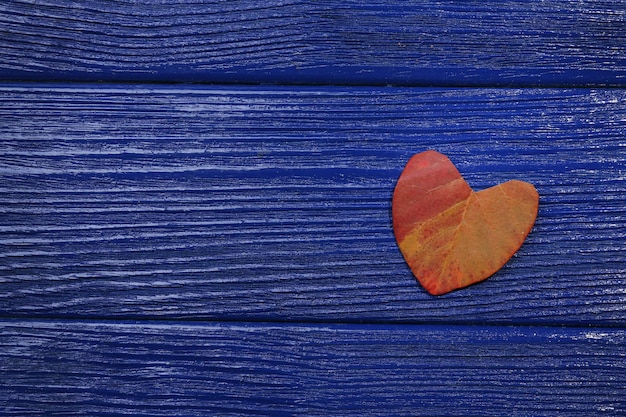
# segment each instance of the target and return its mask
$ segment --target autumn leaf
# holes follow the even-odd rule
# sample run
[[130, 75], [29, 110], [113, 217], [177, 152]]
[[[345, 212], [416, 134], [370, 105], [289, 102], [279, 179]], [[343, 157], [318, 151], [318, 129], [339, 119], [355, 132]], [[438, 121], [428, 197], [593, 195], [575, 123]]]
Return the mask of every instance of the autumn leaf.
[[479, 192], [474, 192], [446, 156], [434, 151], [427, 151], [413, 156], [407, 164], [398, 181], [393, 195], [392, 210], [394, 233], [401, 252], [416, 278], [431, 295], [440, 295], [485, 280], [499, 270], [521, 246], [533, 226], [537, 213], [539, 196], [533, 185], [522, 181], [512, 180]]

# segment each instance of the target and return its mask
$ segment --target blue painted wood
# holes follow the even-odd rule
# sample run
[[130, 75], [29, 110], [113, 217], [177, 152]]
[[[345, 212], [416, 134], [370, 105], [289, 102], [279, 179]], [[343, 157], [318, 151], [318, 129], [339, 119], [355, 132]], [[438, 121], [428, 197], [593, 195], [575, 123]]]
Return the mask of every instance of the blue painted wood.
[[314, 84], [377, 85], [451, 85], [455, 86], [534, 85], [552, 86], [625, 85], [626, 65], [626, 2], [622, 0], [579, 1], [571, 0], [554, 2], [521, 0], [457, 1], [432, 0], [411, 2], [397, 0], [359, 1], [350, 0], [309, 2], [278, 0], [259, 2], [235, 1], [206, 1], [182, 2], [177, 0], [121, 2], [55, 0], [38, 1], [8, 0], [0, 4], [0, 80], [127, 81]]
[[379, 416], [401, 415], [424, 416], [501, 416], [504, 409], [510, 416], [622, 416], [626, 411], [626, 332], [622, 329], [579, 329], [526, 327], [416, 326], [231, 324], [147, 323], [36, 321], [1, 321], [0, 326], [0, 408], [5, 416], [38, 415], [77, 415], [194, 416], [218, 415]]
[[[135, 85], [0, 84], [0, 316], [0, 415], [443, 415], [581, 416], [625, 414], [626, 223], [624, 166], [626, 97], [624, 89], [309, 88], [154, 86], [145, 82], [171, 82], [378, 85], [623, 87], [626, 70], [626, 1], [390, 1], [242, 2], [187, 2], [7, 1], [0, 3], [0, 81], [132, 81]], [[393, 242], [389, 206], [393, 185], [408, 157], [429, 147], [447, 153], [477, 190], [514, 177], [534, 182], [542, 195], [538, 221], [526, 244], [504, 269], [485, 283], [438, 298], [429, 297], [412, 278]]]
[[[626, 90], [607, 89], [486, 89], [336, 88], [44, 85], [8, 84], [0, 87], [0, 281], [0, 314], [11, 317], [142, 318], [289, 321], [475, 323], [526, 323], [624, 326], [626, 322], [625, 175]], [[500, 272], [484, 283], [438, 298], [428, 295], [415, 281], [397, 249], [391, 228], [390, 205], [394, 184], [410, 155], [431, 148], [449, 155], [472, 186], [479, 190], [516, 177], [534, 183], [541, 195], [537, 224], [521, 250]]]

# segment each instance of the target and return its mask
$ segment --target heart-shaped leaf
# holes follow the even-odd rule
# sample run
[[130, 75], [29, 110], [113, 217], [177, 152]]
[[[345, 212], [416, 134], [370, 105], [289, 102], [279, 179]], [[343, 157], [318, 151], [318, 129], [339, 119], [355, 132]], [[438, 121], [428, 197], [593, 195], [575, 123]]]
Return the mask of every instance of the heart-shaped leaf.
[[401, 252], [416, 278], [430, 294], [440, 295], [484, 280], [500, 269], [520, 247], [533, 226], [537, 213], [539, 196], [533, 185], [522, 181], [512, 180], [479, 192], [474, 192], [447, 157], [435, 151], [427, 151], [411, 157], [400, 177], [393, 194], [392, 209], [394, 233]]

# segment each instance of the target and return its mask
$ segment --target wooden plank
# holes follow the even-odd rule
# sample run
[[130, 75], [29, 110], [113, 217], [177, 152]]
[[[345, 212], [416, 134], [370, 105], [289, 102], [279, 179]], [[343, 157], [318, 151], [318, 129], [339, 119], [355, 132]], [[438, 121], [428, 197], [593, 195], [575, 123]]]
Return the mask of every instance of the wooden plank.
[[[626, 90], [355, 88], [278, 88], [15, 85], [0, 86], [0, 315], [14, 317], [171, 318], [270, 321], [560, 323], [622, 325], [626, 324], [625, 175]], [[410, 155], [431, 148], [446, 153], [476, 190], [515, 178], [533, 182], [541, 195], [538, 221], [522, 249], [499, 273], [484, 283], [438, 298], [431, 297], [416, 283], [396, 247], [391, 227], [390, 204], [394, 184]]]
[[626, 331], [613, 329], [530, 328], [348, 325], [305, 325], [146, 323], [4, 321], [0, 323], [0, 402], [4, 416], [28, 415], [175, 415], [194, 416], [217, 415], [300, 415], [313, 416], [348, 415], [371, 416], [407, 415], [420, 416], [501, 416], [504, 409], [511, 416], [557, 415], [561, 416], [622, 415], [626, 412]]
[[275, 0], [253, 3], [245, 1], [202, 1], [116, 2], [56, 0], [37, 1], [9, 0], [0, 4], [0, 80], [134, 81], [238, 83], [451, 85], [455, 86], [480, 85], [552, 85], [625, 85], [626, 63], [626, 0], [579, 1], [571, 0], [554, 2], [515, 0], [466, 1], [462, 2], [434, 0], [411, 2], [399, 0], [357, 1], [351, 0], [310, 2]]

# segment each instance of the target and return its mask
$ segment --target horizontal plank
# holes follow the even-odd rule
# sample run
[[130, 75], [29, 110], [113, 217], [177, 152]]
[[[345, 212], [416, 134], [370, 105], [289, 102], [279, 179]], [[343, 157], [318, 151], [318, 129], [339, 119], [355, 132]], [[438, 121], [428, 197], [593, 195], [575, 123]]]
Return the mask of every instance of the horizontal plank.
[[[164, 318], [270, 321], [561, 323], [626, 325], [626, 224], [624, 160], [626, 145], [626, 90], [357, 88], [258, 88], [17, 85], [0, 85], [0, 315], [7, 317]], [[391, 225], [390, 206], [394, 183], [411, 154], [434, 148], [448, 155], [476, 190], [515, 178], [532, 182], [541, 194], [537, 223], [521, 250], [501, 271], [485, 282], [438, 298], [430, 296], [416, 283], [396, 246]]]
[[5, 416], [30, 415], [175, 415], [194, 416], [217, 415], [295, 415], [310, 416], [341, 415], [376, 416], [402, 415], [425, 416], [501, 416], [504, 409], [511, 416], [557, 415], [561, 416], [622, 415], [626, 412], [626, 334], [625, 330], [598, 329], [414, 326], [331, 325], [199, 324], [177, 323], [106, 323], [4, 321], [0, 323], [0, 402]]
[[506, 85], [545, 86], [626, 85], [626, 0], [570, 1], [553, 2], [516, 0], [466, 1], [462, 2], [433, 0], [409, 2], [399, 0], [357, 1], [319, 1], [311, 2], [276, 0], [253, 3], [245, 1], [201, 1], [117, 2], [54, 0], [39, 1], [9, 0], [0, 4], [0, 80], [129, 81], [171, 81], [227, 83], [348, 84], [386, 85]]

